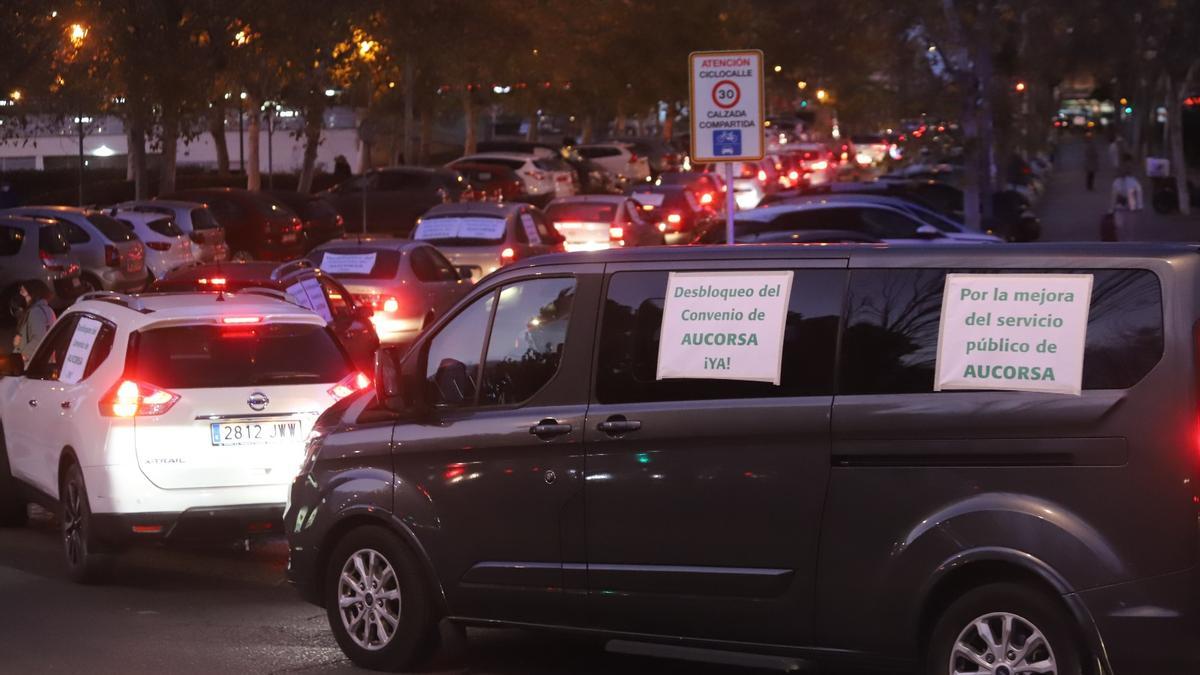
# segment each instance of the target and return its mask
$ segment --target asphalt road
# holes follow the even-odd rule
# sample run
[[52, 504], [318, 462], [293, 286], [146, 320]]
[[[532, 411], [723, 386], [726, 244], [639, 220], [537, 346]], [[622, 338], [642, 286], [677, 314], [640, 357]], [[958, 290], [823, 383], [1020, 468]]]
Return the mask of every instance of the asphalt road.
[[[0, 530], [0, 673], [122, 673], [360, 673], [341, 654], [328, 629], [323, 611], [300, 601], [283, 579], [287, 548], [283, 541], [270, 541], [250, 552], [227, 550], [182, 551], [157, 548], [132, 551], [122, 556], [108, 585], [78, 587], [67, 580], [54, 524], [48, 515], [35, 509], [35, 520], [28, 529]], [[512, 630], [471, 629], [464, 647], [439, 656], [424, 673], [435, 675], [467, 673], [474, 675], [593, 675], [650, 673], [669, 675], [751, 675], [768, 671], [612, 654], [600, 641]]]

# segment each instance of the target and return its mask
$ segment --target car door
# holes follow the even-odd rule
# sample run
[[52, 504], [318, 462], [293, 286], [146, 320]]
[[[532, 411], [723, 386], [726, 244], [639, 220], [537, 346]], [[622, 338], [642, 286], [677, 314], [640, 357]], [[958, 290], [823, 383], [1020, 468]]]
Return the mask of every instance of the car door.
[[[834, 356], [845, 278], [845, 258], [802, 261], [737, 261], [665, 265], [626, 263], [609, 266], [597, 346], [595, 383], [585, 425], [588, 616], [594, 628], [766, 643], [803, 644], [810, 639], [820, 517], [829, 471], [829, 434]], [[668, 271], [789, 270], [794, 273], [783, 341], [780, 384], [709, 379], [657, 380], [656, 371]]]
[[380, 344], [373, 325], [367, 315], [361, 313], [348, 290], [331, 277], [322, 274], [317, 277], [332, 317], [331, 325], [337, 336], [351, 356], [357, 367], [368, 373], [373, 369], [375, 351]]
[[[440, 532], [430, 549], [452, 613], [467, 617], [550, 623], [562, 619], [563, 555], [582, 561], [582, 427], [586, 405], [586, 375], [590, 360], [590, 334], [598, 275], [561, 274], [544, 269], [541, 276], [491, 285], [409, 354], [404, 370], [416, 372], [429, 412], [421, 419], [397, 425], [393, 436], [397, 479], [413, 481], [437, 511]], [[583, 582], [576, 577], [573, 589], [582, 594]]]
[[24, 374], [16, 384], [4, 406], [3, 424], [12, 475], [53, 498], [57, 493], [56, 467], [59, 453], [64, 445], [64, 429], [58, 424], [59, 408], [63, 400], [63, 386], [59, 377], [74, 335], [79, 315], [72, 313], [56, 323], [37, 349]]

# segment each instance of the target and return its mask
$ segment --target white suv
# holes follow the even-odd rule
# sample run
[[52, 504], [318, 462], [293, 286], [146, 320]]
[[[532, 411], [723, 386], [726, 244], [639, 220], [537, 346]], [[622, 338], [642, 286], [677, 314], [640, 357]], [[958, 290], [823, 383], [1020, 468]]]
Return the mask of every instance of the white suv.
[[86, 295], [59, 319], [23, 372], [13, 361], [9, 376], [0, 379], [0, 524], [15, 526], [25, 522], [27, 499], [58, 511], [67, 561], [73, 579], [86, 582], [105, 569], [108, 553], [136, 540], [238, 539], [278, 531], [290, 483], [302, 461], [305, 438], [316, 418], [332, 403], [371, 384], [354, 366], [320, 316], [287, 302], [253, 292], [237, 294], [173, 294], [129, 296], [101, 292]]

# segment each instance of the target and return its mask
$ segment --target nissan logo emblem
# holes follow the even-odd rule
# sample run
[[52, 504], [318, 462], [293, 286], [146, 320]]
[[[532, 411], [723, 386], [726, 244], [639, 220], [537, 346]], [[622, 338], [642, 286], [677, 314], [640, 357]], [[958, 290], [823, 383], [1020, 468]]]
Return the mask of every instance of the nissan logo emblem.
[[263, 393], [259, 392], [255, 392], [248, 397], [247, 402], [250, 408], [256, 411], [261, 411], [265, 409], [269, 403], [269, 398]]

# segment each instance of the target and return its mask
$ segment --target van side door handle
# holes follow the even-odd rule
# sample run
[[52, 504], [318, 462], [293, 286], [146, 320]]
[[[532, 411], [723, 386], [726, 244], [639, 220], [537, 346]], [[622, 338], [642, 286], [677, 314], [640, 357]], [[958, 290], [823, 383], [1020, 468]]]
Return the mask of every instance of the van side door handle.
[[598, 424], [596, 429], [611, 436], [617, 436], [622, 434], [639, 430], [641, 427], [641, 422], [637, 420], [627, 420], [623, 415], [615, 415], [610, 417], [605, 421]]
[[563, 424], [552, 418], [547, 418], [542, 420], [538, 423], [530, 427], [529, 433], [545, 440], [570, 433], [573, 427], [569, 424]]

